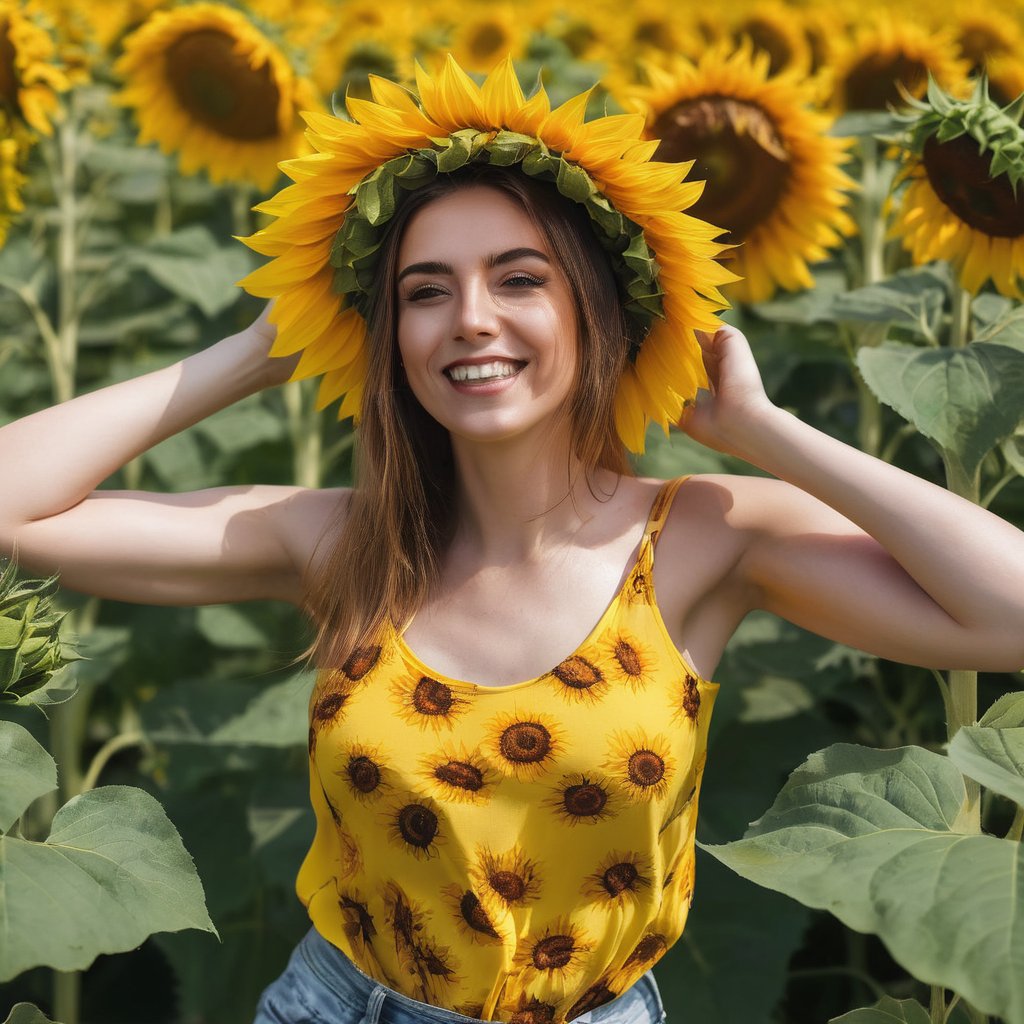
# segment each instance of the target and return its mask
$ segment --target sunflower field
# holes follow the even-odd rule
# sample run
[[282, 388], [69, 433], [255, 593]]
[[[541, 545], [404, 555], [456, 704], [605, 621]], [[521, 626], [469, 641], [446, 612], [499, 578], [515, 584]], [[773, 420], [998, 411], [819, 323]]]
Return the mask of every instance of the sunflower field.
[[[272, 200], [313, 152], [307, 126], [352, 122], [386, 97], [384, 78], [414, 89], [425, 74], [465, 94], [508, 58], [527, 97], [543, 86], [554, 107], [581, 95], [576, 122], [603, 112], [626, 114], [658, 160], [691, 162], [692, 214], [716, 228], [729, 320], [749, 335], [771, 399], [821, 430], [1024, 524], [1024, 3], [736, 0], [733, 4], [604, 1], [205, 0], [0, 0], [0, 424], [176, 362], [251, 323], [260, 312], [260, 256], [244, 244], [282, 212]], [[271, 602], [159, 608], [88, 597], [0, 561], [0, 1017], [12, 1024], [245, 1024], [309, 924], [293, 885], [313, 832], [305, 751], [312, 676], [293, 667], [309, 635], [295, 608]], [[889, 663], [756, 613], [745, 619], [723, 658], [702, 793], [696, 896], [684, 935], [654, 966], [671, 1024], [1024, 1023], [1024, 675], [942, 672]], [[245, 398], [144, 452], [112, 474], [102, 487], [175, 492], [238, 484], [350, 485], [353, 403], [334, 404], [352, 367], [323, 345], [293, 381]], [[757, 470], [653, 426], [636, 466], [646, 476]], [[318, 221], [290, 225], [291, 240], [330, 246], [330, 196]], [[313, 291], [288, 314], [294, 322], [318, 316]], [[19, 483], [0, 465], [2, 487]]]

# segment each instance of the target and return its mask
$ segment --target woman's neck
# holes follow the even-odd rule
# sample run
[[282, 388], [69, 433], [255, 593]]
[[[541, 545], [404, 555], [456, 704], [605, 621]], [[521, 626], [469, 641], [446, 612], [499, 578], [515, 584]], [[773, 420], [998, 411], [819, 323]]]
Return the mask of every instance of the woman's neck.
[[535, 438], [518, 438], [496, 443], [475, 443], [452, 437], [457, 484], [458, 524], [455, 543], [472, 550], [481, 564], [500, 565], [544, 559], [552, 547], [563, 547], [593, 515], [600, 503], [590, 492], [591, 485], [598, 497], [610, 495], [618, 480], [617, 474], [602, 468], [591, 473], [589, 487], [586, 471], [571, 450], [568, 438], [556, 435], [538, 443]]

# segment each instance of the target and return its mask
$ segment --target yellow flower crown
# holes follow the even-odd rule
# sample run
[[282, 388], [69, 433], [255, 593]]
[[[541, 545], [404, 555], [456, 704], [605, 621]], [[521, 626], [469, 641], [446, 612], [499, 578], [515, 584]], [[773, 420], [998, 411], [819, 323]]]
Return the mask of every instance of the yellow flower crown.
[[278, 219], [242, 242], [273, 260], [238, 282], [253, 295], [276, 299], [270, 318], [278, 329], [271, 356], [302, 354], [290, 380], [324, 374], [316, 400], [318, 410], [344, 395], [337, 418], [359, 417], [367, 363], [365, 314], [383, 227], [393, 214], [399, 192], [475, 161], [522, 168], [524, 173], [550, 180], [564, 196], [584, 204], [620, 282], [626, 313], [643, 324], [646, 336], [632, 351], [617, 390], [615, 412], [618, 433], [630, 451], [642, 452], [648, 421], [667, 429], [707, 380], [694, 330], [714, 331], [720, 323], [715, 313], [728, 305], [717, 288], [737, 277], [714, 260], [728, 246], [715, 240], [722, 230], [684, 213], [698, 198], [704, 183], [683, 181], [692, 164], [651, 161], [658, 142], [643, 140], [644, 118], [639, 114], [610, 115], [584, 122], [589, 89], [552, 111], [543, 86], [527, 101], [508, 57], [478, 86], [450, 55], [435, 80], [416, 64], [418, 100], [396, 83], [371, 75], [372, 102], [348, 96], [345, 102], [353, 121], [306, 111], [307, 137], [317, 153], [280, 164], [294, 183], [255, 208]]

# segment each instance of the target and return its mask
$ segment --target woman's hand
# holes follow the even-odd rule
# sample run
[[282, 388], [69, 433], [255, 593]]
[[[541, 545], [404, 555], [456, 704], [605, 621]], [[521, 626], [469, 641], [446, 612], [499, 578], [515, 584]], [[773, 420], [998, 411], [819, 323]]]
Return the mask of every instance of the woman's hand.
[[736, 328], [724, 324], [714, 335], [697, 331], [696, 336], [701, 348], [711, 391], [699, 391], [696, 401], [687, 406], [678, 424], [681, 430], [705, 446], [724, 453], [743, 457], [744, 441], [757, 426], [758, 419], [775, 408], [765, 394], [761, 377], [746, 337]]
[[301, 352], [285, 357], [274, 357], [270, 355], [270, 350], [277, 336], [276, 326], [270, 321], [270, 313], [273, 306], [273, 300], [267, 303], [258, 319], [252, 323], [247, 330], [251, 337], [257, 339], [266, 361], [267, 386], [279, 385], [289, 380], [301, 356]]

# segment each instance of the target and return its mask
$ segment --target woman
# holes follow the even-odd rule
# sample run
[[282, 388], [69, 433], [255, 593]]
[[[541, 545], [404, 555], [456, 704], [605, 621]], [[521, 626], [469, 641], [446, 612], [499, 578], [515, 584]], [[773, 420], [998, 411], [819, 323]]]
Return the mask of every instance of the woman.
[[543, 179], [471, 162], [401, 193], [373, 240], [374, 274], [344, 278], [367, 326], [356, 490], [245, 486], [166, 496], [94, 489], [115, 470], [150, 446], [254, 391], [325, 363], [293, 340], [305, 319], [294, 312], [287, 273], [277, 283], [278, 303], [250, 328], [170, 367], [34, 414], [0, 430], [0, 461], [23, 486], [3, 497], [1, 543], [33, 571], [59, 570], [66, 587], [121, 600], [177, 605], [274, 598], [303, 606], [319, 629], [310, 656], [321, 670], [310, 703], [310, 790], [318, 829], [296, 884], [314, 925], [257, 1009], [257, 1022], [569, 1021], [644, 1024], [665, 1019], [651, 967], [681, 935], [693, 893], [693, 838], [717, 661], [732, 632], [750, 609], [763, 608], [824, 636], [891, 659], [938, 668], [1017, 669], [1022, 663], [1024, 534], [978, 507], [820, 433], [769, 403], [745, 338], [731, 327], [697, 336], [709, 385], [681, 416], [680, 427], [699, 442], [749, 461], [777, 479], [705, 475], [665, 483], [628, 474], [621, 383], [647, 340], [629, 315], [624, 267], [602, 248], [588, 212]]

